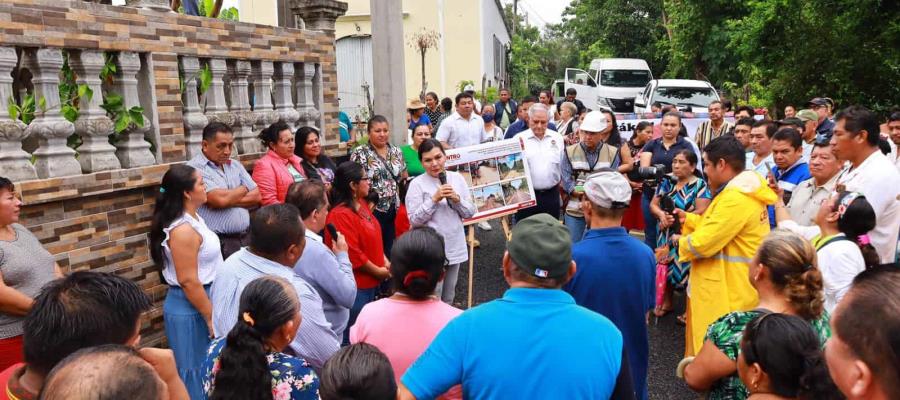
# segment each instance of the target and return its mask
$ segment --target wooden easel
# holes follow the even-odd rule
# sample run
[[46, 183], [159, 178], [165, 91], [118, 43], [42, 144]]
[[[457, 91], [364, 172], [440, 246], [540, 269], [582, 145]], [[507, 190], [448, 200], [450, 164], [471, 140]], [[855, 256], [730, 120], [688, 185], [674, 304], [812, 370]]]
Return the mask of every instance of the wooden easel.
[[[468, 228], [467, 241], [469, 247], [468, 284], [467, 309], [472, 307], [473, 299], [474, 266], [475, 238], [475, 221], [467, 224]], [[518, 210], [512, 210], [509, 212], [492, 216], [489, 220], [500, 218], [502, 228], [505, 235], [505, 240], [509, 241], [511, 237], [511, 231], [508, 216], [514, 214]]]

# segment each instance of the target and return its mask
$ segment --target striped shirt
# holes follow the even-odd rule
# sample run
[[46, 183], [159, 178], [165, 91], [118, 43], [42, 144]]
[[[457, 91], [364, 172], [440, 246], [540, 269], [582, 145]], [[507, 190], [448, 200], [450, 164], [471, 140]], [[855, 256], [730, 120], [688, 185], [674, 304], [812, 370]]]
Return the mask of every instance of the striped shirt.
[[241, 292], [252, 280], [268, 275], [274, 275], [285, 279], [292, 284], [299, 298], [303, 320], [290, 346], [292, 351], [312, 365], [319, 372], [324, 364], [339, 348], [339, 341], [330, 324], [325, 317], [321, 298], [312, 286], [293, 272], [293, 266], [286, 266], [254, 254], [246, 247], [230, 256], [219, 271], [211, 289], [211, 299], [213, 306], [212, 319], [216, 338], [221, 338], [227, 335], [237, 321]]
[[[201, 172], [208, 193], [218, 189], [234, 189], [240, 186], [245, 186], [250, 192], [258, 187], [240, 162], [234, 161], [219, 166], [210, 160], [201, 152], [191, 159], [187, 164]], [[249, 211], [242, 207], [233, 207], [221, 209], [213, 209], [205, 205], [198, 209], [198, 213], [203, 219], [211, 230], [219, 234], [233, 234], [246, 232], [249, 227]]]

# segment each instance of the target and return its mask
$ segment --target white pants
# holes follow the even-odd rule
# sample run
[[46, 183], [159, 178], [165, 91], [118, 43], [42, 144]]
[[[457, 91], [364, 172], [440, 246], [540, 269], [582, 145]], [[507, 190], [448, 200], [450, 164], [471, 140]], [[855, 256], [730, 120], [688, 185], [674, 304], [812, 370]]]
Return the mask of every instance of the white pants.
[[435, 295], [444, 302], [452, 305], [455, 297], [456, 286], [460, 267], [464, 263], [458, 263], [448, 265], [443, 281], [439, 281], [435, 290]]

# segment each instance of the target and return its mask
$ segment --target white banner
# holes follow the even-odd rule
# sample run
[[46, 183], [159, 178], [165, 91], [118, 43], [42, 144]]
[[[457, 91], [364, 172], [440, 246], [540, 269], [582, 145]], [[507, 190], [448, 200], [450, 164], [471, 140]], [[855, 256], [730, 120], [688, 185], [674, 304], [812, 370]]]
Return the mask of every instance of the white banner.
[[477, 209], [475, 216], [464, 221], [465, 224], [491, 219], [536, 205], [535, 194], [531, 182], [529, 166], [526, 161], [521, 142], [516, 139], [511, 139], [447, 150], [448, 159], [446, 166], [447, 170], [459, 172], [465, 178]]

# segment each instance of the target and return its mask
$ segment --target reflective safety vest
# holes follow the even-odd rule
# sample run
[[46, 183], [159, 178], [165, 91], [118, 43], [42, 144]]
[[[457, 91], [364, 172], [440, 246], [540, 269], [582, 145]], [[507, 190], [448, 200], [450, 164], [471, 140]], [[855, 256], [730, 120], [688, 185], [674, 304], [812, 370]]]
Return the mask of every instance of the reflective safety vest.
[[[597, 151], [599, 154], [593, 165], [589, 162], [585, 147], [582, 143], [577, 143], [566, 147], [565, 152], [569, 163], [572, 167], [572, 178], [575, 182], [575, 193], [583, 193], [583, 185], [588, 176], [605, 168], [617, 168], [621, 162], [620, 155], [620, 148], [601, 142]], [[566, 209], [566, 213], [574, 217], [584, 217], [580, 207], [581, 201], [574, 197], [570, 199]]]

